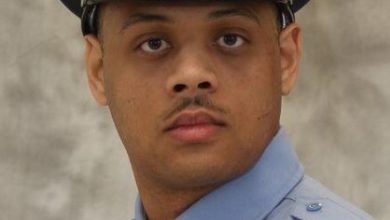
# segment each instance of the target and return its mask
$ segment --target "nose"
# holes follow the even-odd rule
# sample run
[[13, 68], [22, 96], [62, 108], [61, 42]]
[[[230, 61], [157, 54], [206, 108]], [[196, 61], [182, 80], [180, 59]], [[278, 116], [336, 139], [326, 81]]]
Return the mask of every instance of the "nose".
[[187, 55], [183, 56], [179, 59], [173, 65], [173, 73], [169, 77], [167, 81], [167, 89], [170, 96], [194, 96], [204, 94], [210, 94], [216, 92], [218, 85], [217, 78], [213, 70], [213, 66], [211, 62], [203, 56], [197, 56], [193, 54], [191, 55], [187, 53]]

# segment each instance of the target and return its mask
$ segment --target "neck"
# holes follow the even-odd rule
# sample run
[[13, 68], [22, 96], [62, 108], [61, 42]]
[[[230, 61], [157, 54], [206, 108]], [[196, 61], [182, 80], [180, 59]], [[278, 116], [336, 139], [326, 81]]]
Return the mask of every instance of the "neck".
[[146, 186], [146, 184], [138, 185], [138, 188], [142, 202], [143, 207], [148, 220], [171, 220], [176, 218], [202, 197], [217, 187], [218, 186], [210, 186], [193, 189], [178, 190], [176, 189], [169, 189], [162, 187], [150, 186]]

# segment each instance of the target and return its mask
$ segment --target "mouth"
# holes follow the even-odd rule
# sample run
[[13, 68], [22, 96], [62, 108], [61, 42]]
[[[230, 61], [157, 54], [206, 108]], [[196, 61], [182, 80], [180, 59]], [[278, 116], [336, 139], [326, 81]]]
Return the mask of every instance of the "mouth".
[[186, 143], [203, 143], [211, 141], [226, 125], [224, 121], [206, 112], [202, 111], [191, 112], [187, 111], [177, 116], [173, 121], [164, 131], [170, 135], [174, 139], [181, 142]]

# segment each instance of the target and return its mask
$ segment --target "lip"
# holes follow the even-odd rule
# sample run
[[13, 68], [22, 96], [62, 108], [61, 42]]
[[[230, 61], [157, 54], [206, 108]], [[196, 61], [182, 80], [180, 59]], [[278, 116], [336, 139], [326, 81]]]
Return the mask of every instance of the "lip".
[[174, 139], [186, 143], [202, 143], [207, 142], [213, 139], [222, 128], [226, 126], [226, 123], [221, 119], [207, 112], [203, 111], [187, 111], [180, 114], [174, 118], [172, 123], [167, 126], [163, 131], [166, 132]]

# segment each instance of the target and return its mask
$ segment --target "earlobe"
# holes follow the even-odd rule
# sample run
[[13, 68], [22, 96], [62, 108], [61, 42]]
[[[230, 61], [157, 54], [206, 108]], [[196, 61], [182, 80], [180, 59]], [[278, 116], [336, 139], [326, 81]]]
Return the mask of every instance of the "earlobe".
[[98, 39], [93, 35], [87, 35], [84, 37], [85, 41], [85, 62], [87, 70], [87, 73], [89, 88], [97, 103], [103, 106], [107, 105], [107, 99], [105, 91], [104, 81], [103, 62], [103, 53], [101, 45]]
[[301, 29], [297, 24], [293, 23], [281, 32], [279, 38], [280, 51], [281, 61], [281, 75], [282, 91], [281, 91], [284, 96], [288, 95], [292, 90], [294, 88], [296, 80], [298, 75], [301, 56], [302, 51], [301, 38]]

